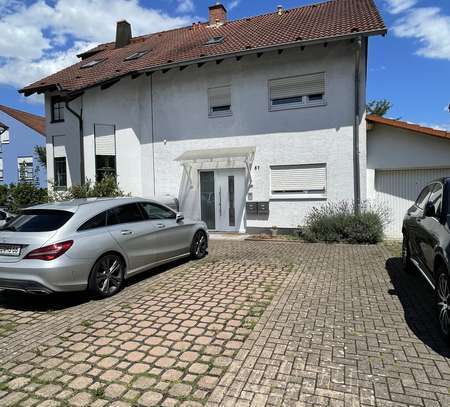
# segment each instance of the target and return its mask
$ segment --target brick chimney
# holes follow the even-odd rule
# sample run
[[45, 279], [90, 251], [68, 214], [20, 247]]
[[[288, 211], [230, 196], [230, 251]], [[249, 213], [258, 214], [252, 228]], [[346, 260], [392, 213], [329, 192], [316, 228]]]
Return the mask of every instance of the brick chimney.
[[209, 25], [221, 25], [225, 23], [227, 19], [227, 11], [225, 7], [221, 3], [217, 2], [216, 4], [209, 7]]
[[130, 44], [132, 36], [131, 29], [131, 25], [126, 20], [122, 20], [117, 22], [116, 34], [115, 47], [117, 48], [121, 48], [126, 46]]

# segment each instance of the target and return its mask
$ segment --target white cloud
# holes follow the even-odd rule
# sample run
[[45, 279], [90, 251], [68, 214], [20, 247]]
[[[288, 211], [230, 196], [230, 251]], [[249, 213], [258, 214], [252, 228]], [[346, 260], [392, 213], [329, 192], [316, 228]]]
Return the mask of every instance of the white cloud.
[[189, 13], [193, 11], [194, 11], [195, 7], [193, 1], [194, 0], [178, 0], [177, 12], [182, 13]]
[[[132, 25], [133, 35], [140, 35], [186, 25], [191, 22], [190, 16], [171, 16], [159, 10], [145, 8], [140, 5], [138, 0], [57, 0], [51, 3], [41, 0], [34, 1], [31, 5], [15, 0], [0, 0], [0, 64], [0, 83], [21, 87], [71, 64], [77, 60], [75, 54], [102, 42], [114, 41], [116, 22], [126, 18]], [[192, 0], [188, 0], [183, 3], [192, 3]]]
[[231, 1], [228, 7], [229, 10], [231, 10], [235, 8], [240, 4], [240, 0], [235, 0]]
[[423, 123], [419, 123], [419, 125], [425, 127], [432, 128], [436, 130], [446, 131], [450, 131], [450, 124], [437, 124]]
[[394, 34], [398, 37], [405, 38], [412, 38], [417, 40], [419, 44], [419, 48], [416, 52], [418, 55], [430, 58], [450, 60], [450, 16], [444, 15], [441, 9], [436, 7], [426, 7], [424, 8], [414, 8], [410, 10], [401, 18], [395, 24], [393, 30]]
[[403, 12], [412, 7], [417, 3], [417, 0], [386, 0], [387, 7], [389, 12], [393, 14], [397, 14]]

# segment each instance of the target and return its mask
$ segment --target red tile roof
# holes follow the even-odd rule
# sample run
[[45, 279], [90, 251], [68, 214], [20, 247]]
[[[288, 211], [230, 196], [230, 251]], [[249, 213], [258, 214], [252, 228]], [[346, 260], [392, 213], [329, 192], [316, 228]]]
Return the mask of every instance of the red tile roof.
[[[191, 26], [134, 38], [128, 46], [116, 49], [114, 43], [103, 44], [83, 54], [84, 60], [76, 64], [25, 87], [20, 91], [28, 95], [37, 92], [44, 92], [50, 90], [58, 90], [69, 93], [74, 93], [127, 75], [153, 71], [232, 56], [254, 53], [264, 50], [277, 49], [364, 35], [385, 34], [386, 28], [373, 0], [333, 0], [326, 2], [287, 10], [281, 15], [274, 13], [227, 22], [220, 26], [211, 26], [206, 23], [199, 23]], [[130, 61], [123, 60], [134, 53], [143, 50], [150, 50], [143, 57]], [[214, 45], [205, 45], [209, 38], [223, 36], [225, 41]], [[80, 69], [86, 62], [105, 59], [100, 63], [90, 68]]]
[[376, 115], [367, 115], [366, 120], [370, 123], [380, 124], [411, 131], [427, 135], [446, 139], [450, 141], [450, 132], [439, 130], [410, 123], [403, 121], [398, 120], [390, 119]]
[[0, 105], [0, 111], [2, 111], [13, 118], [34, 130], [45, 137], [45, 118], [41, 116], [35, 115], [30, 113], [15, 109], [2, 105]]

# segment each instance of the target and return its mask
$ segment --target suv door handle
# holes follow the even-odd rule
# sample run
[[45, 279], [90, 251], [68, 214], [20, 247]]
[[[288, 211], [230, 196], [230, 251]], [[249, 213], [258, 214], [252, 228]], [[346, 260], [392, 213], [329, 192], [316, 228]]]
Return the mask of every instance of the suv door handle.
[[161, 224], [157, 224], [157, 228], [160, 229], [162, 229], [166, 227], [165, 225], [160, 223]]
[[131, 235], [134, 233], [130, 230], [122, 230], [121, 233], [123, 235]]

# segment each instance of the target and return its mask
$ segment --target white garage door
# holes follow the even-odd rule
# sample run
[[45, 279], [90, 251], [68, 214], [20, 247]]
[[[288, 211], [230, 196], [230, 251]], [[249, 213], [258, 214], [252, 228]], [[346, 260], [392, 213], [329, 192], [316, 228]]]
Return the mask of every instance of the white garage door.
[[438, 169], [425, 169], [403, 170], [376, 170], [375, 177], [375, 188], [377, 201], [382, 202], [390, 209], [392, 222], [386, 228], [385, 232], [388, 237], [398, 238], [401, 237], [402, 222], [407, 209], [412, 206], [420, 192], [426, 184], [435, 179], [446, 176], [450, 178], [450, 168], [442, 168]]

